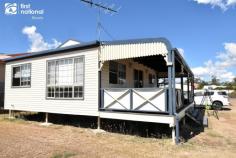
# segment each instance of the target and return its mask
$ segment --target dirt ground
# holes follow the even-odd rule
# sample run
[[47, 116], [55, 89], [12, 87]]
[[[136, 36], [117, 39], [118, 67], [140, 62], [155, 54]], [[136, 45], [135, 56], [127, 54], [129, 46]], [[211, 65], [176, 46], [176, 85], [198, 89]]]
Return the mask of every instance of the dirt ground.
[[0, 158], [16, 158], [23, 157], [27, 158], [46, 157], [52, 158], [73, 157], [77, 157], [81, 158], [86, 157], [103, 157], [107, 158], [112, 157], [120, 158], [133, 157], [168, 157], [166, 158], [172, 157], [185, 158], [189, 157], [204, 158], [231, 158], [236, 157], [236, 99], [231, 99], [232, 106], [224, 110], [219, 112], [219, 121], [213, 116], [209, 116], [209, 127], [204, 129], [205, 130], [187, 141], [177, 146], [173, 145], [170, 138], [155, 139], [153, 138], [144, 138], [140, 137], [106, 132], [100, 133], [93, 129], [85, 128], [80, 128], [71, 126], [53, 125], [47, 127], [42, 125], [38, 122], [15, 119], [9, 120], [4, 117], [0, 118]]

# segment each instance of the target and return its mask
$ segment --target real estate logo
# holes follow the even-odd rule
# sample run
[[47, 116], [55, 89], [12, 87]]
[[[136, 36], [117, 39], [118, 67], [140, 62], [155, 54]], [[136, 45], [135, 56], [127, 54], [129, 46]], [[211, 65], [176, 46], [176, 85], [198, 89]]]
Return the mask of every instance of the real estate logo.
[[30, 3], [5, 3], [5, 15], [17, 15], [15, 14], [22, 15], [31, 15], [32, 19], [43, 19], [44, 11], [45, 10], [37, 7], [32, 6]]
[[8, 15], [13, 15], [17, 14], [17, 3], [5, 3], [5, 14]]

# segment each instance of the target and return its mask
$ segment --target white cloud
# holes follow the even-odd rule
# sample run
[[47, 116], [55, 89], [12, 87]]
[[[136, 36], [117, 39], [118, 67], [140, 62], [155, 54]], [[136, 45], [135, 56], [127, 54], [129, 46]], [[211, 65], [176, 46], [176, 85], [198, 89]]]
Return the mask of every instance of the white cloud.
[[223, 80], [224, 81], [230, 81], [235, 77], [236, 77], [233, 72], [231, 72], [227, 69], [232, 68], [236, 68], [236, 43], [224, 43], [224, 47], [225, 51], [220, 53], [216, 56], [216, 61], [209, 60], [206, 62], [205, 62], [203, 66], [192, 68], [192, 70], [196, 76], [197, 77], [199, 77], [203, 79], [208, 79], [213, 75], [214, 75], [219, 79]]
[[220, 66], [210, 60], [205, 63], [204, 62], [204, 66], [200, 66], [198, 67], [192, 68], [192, 70], [196, 77], [198, 77], [205, 80], [209, 80], [211, 76], [215, 76], [222, 81], [232, 81], [235, 76], [234, 74], [223, 67]]
[[227, 2], [227, 6], [235, 5], [236, 4], [236, 0], [228, 0]]
[[236, 6], [236, 0], [192, 0], [198, 3], [199, 4], [211, 5], [213, 7], [217, 7], [215, 6], [219, 7], [224, 11], [225, 11], [229, 8], [234, 6], [235, 4]]
[[224, 46], [225, 52], [217, 53], [219, 54], [215, 57], [219, 60], [221, 60], [217, 62], [217, 64], [223, 67], [227, 68], [236, 66], [236, 43], [224, 43]]
[[196, 68], [192, 68], [192, 70], [195, 75], [199, 77], [204, 76], [208, 74], [208, 69], [205, 67], [194, 67]]
[[43, 37], [39, 32], [38, 34], [36, 26], [26, 26], [22, 29], [22, 33], [27, 35], [28, 38], [31, 43], [30, 48], [28, 51], [33, 52], [40, 51], [44, 50], [51, 49], [58, 47], [61, 43], [62, 42], [58, 42], [56, 39], [52, 39], [52, 43], [49, 43], [45, 42]]
[[180, 48], [177, 48], [179, 52], [182, 56], [183, 58], [184, 56], [184, 49]]

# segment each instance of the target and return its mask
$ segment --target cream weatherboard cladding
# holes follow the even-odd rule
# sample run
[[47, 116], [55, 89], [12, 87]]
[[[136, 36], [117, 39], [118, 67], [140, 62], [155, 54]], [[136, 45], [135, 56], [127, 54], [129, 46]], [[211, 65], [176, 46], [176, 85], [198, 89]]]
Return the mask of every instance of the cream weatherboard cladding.
[[[6, 65], [5, 88], [5, 109], [42, 112], [69, 114], [83, 115], [98, 116], [98, 48], [93, 48], [95, 49], [90, 49], [78, 51], [68, 52], [53, 55], [49, 55], [40, 57], [21, 60], [9, 62]], [[84, 80], [87, 82], [84, 82], [84, 100], [70, 99], [67, 100], [63, 99], [59, 100], [53, 99], [46, 99], [46, 64], [48, 60], [61, 59], [71, 57], [76, 57], [84, 55], [85, 63], [85, 76]], [[31, 88], [15, 88], [11, 87], [11, 78], [12, 66], [21, 64], [26, 63], [31, 63]]]
[[156, 83], [156, 79], [154, 84], [149, 84], [149, 74], [156, 75], [156, 71], [143, 65], [133, 61], [132, 59], [126, 59], [124, 60], [114, 60], [118, 63], [124, 64], [126, 67], [126, 80], [124, 84], [110, 84], [109, 81], [109, 61], [104, 62], [102, 70], [101, 81], [101, 88], [134, 88], [134, 81], [133, 74], [135, 69], [143, 71], [143, 80], [144, 82], [142, 86], [152, 88], [150, 87], [155, 87]]

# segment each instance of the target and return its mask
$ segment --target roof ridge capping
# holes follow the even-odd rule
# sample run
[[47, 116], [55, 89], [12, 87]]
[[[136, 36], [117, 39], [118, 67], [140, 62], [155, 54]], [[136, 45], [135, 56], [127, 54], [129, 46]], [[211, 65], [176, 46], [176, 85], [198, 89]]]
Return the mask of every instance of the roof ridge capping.
[[173, 49], [173, 48], [170, 42], [167, 38], [161, 37], [157, 38], [148, 38], [132, 39], [122, 40], [106, 41], [102, 41], [101, 44], [104, 45], [114, 45], [129, 44], [144, 43], [155, 43], [160, 42], [165, 44], [168, 50], [169, 51]]

